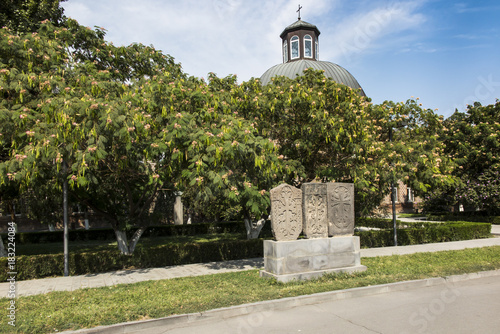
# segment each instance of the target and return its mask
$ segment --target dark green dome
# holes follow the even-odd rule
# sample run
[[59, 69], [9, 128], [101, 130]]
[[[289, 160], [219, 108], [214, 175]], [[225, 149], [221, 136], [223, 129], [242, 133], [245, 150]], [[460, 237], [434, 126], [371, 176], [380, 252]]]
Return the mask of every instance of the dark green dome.
[[360, 90], [360, 95], [366, 96], [358, 82], [347, 70], [340, 66], [331, 62], [301, 59], [301, 60], [294, 61], [276, 65], [267, 70], [260, 78], [261, 83], [265, 85], [269, 83], [273, 77], [280, 76], [285, 76], [292, 79], [296, 78], [299, 75], [303, 75], [305, 70], [309, 68], [316, 70], [323, 70], [325, 77], [329, 78], [336, 82], [350, 87], [356, 90]]

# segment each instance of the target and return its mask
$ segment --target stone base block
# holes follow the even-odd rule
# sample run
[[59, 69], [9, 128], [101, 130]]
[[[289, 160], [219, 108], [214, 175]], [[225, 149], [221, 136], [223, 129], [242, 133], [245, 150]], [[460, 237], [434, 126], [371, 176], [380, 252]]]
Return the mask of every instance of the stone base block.
[[261, 277], [275, 277], [278, 281], [287, 282], [294, 279], [308, 279], [320, 276], [326, 273], [362, 271], [366, 270], [366, 266], [361, 266], [360, 261], [360, 248], [359, 237], [355, 236], [312, 239], [305, 239], [290, 241], [276, 241], [268, 240], [264, 241], [264, 269], [261, 273]]
[[323, 276], [324, 274], [335, 273], [348, 273], [361, 272], [367, 270], [367, 267], [363, 265], [359, 265], [359, 266], [339, 268], [335, 269], [317, 271], [300, 273], [279, 275], [267, 272], [268, 271], [262, 270], [260, 272], [260, 277], [267, 278], [275, 278], [279, 282], [285, 283], [293, 281], [297, 281], [306, 280], [317, 278]]

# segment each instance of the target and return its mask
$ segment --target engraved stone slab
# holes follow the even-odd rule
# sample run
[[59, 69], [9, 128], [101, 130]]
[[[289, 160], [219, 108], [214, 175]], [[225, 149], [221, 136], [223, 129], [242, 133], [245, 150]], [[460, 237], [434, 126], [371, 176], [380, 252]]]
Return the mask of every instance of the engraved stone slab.
[[302, 231], [302, 190], [286, 184], [282, 184], [270, 191], [271, 205], [271, 227], [274, 238], [278, 241], [283, 241], [296, 240]]
[[328, 237], [327, 210], [327, 184], [323, 183], [305, 183], [302, 185], [303, 199], [303, 232], [306, 238], [324, 238]]
[[339, 236], [354, 235], [354, 230], [355, 215], [354, 210], [354, 183], [328, 183], [328, 236]]

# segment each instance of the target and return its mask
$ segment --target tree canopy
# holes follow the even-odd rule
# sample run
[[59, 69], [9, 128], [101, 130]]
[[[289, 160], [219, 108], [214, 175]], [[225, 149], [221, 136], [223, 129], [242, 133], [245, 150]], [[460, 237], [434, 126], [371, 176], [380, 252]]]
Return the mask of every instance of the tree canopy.
[[[477, 111], [491, 116], [486, 122], [471, 110], [470, 117], [456, 115], [448, 123], [431, 110], [422, 108], [416, 99], [403, 103], [385, 102], [377, 106], [351, 88], [327, 79], [321, 71], [307, 70], [305, 75], [292, 79], [278, 77], [265, 87], [255, 78], [239, 85], [233, 75], [222, 79], [211, 73], [207, 81], [186, 75], [172, 57], [153, 48], [139, 44], [117, 47], [106, 41], [104, 28], [84, 28], [69, 18], [60, 26], [50, 19], [41, 22], [36, 32], [0, 28], [0, 186], [2, 194], [24, 192], [35, 198], [43, 193], [57, 194], [64, 179], [69, 182], [72, 198], [104, 216], [115, 230], [120, 250], [127, 255], [132, 253], [139, 238], [151, 221], [157, 197], [161, 190], [182, 191], [192, 207], [205, 212], [235, 210], [247, 220], [266, 218], [270, 204], [269, 190], [283, 181], [298, 186], [305, 182], [354, 182], [358, 213], [369, 213], [389, 191], [389, 183], [401, 180], [421, 194], [432, 188], [452, 186], [458, 174], [451, 174], [454, 159], [461, 163], [498, 165], [498, 156], [493, 149], [490, 157], [484, 150], [471, 156], [477, 147], [497, 148], [498, 107]], [[464, 148], [453, 147], [460, 133], [476, 133], [474, 140], [463, 142]], [[138, 228], [129, 241], [126, 232], [132, 225]]]
[[496, 215], [500, 214], [500, 204], [499, 200], [500, 188], [499, 177], [500, 167], [500, 142], [498, 136], [500, 132], [500, 104], [498, 100], [494, 105], [483, 106], [479, 103], [469, 106], [466, 112], [455, 112], [450, 118], [446, 120], [442, 138], [442, 143], [445, 153], [456, 163], [457, 167], [452, 174], [459, 180], [458, 187], [436, 187], [426, 200], [426, 207], [430, 210], [442, 210], [457, 204], [485, 211], [490, 214]]
[[66, 19], [63, 13], [63, 9], [60, 7], [60, 3], [68, 0], [3, 0], [0, 4], [0, 27], [6, 27], [14, 31], [23, 33], [32, 32], [36, 32], [39, 28], [42, 21], [48, 20], [56, 25], [60, 25], [64, 23]]
[[[385, 102], [381, 105], [373, 105], [370, 100], [359, 95], [355, 90], [325, 78], [322, 72], [311, 70], [293, 80], [283, 77], [274, 78], [269, 85], [263, 86], [256, 80], [252, 80], [235, 89], [234, 101], [240, 113], [248, 119], [254, 119], [261, 135], [271, 138], [278, 144], [281, 159], [298, 171], [287, 181], [298, 185], [315, 180], [320, 181], [354, 182], [356, 189], [356, 207], [359, 213], [368, 213], [377, 206], [388, 192], [390, 181], [402, 180], [420, 193], [427, 191], [433, 185], [454, 182], [446, 175], [451, 165], [437, 144], [438, 135], [442, 130], [442, 119], [431, 110], [424, 110], [414, 99], [404, 103]], [[393, 135], [392, 143], [388, 138], [391, 131]]]
[[[58, 28], [49, 22], [44, 23], [37, 34], [13, 34], [7, 29], [0, 30], [1, 65], [0, 74], [1, 109], [0, 142], [4, 159], [1, 164], [2, 184], [7, 185], [16, 182], [28, 187], [39, 179], [60, 181], [65, 178], [69, 180], [73, 196], [107, 218], [115, 230], [122, 252], [131, 253], [149, 220], [152, 205], [161, 187], [180, 190], [192, 187], [198, 188], [198, 196], [205, 201], [221, 194], [233, 202], [244, 203], [243, 207], [254, 215], [265, 211], [270, 201], [264, 190], [285, 170], [278, 162], [275, 144], [270, 140], [260, 137], [249, 121], [227, 110], [231, 107], [220, 98], [225, 92], [215, 92], [202, 80], [187, 77], [173, 59], [152, 48], [136, 44], [126, 47], [116, 47], [104, 41], [102, 31], [98, 29], [94, 31], [80, 26], [70, 19], [66, 27]], [[123, 232], [132, 225], [140, 226], [129, 245]]]

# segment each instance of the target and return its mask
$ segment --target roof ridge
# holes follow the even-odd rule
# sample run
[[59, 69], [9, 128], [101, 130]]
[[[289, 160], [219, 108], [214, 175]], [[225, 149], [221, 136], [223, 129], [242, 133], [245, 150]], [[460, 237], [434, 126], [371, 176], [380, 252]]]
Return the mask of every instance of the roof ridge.
[[320, 32], [316, 25], [307, 22], [300, 19], [286, 27], [280, 35], [281, 39], [288, 31], [300, 30], [298, 29], [305, 28], [315, 30], [318, 37], [320, 34]]

